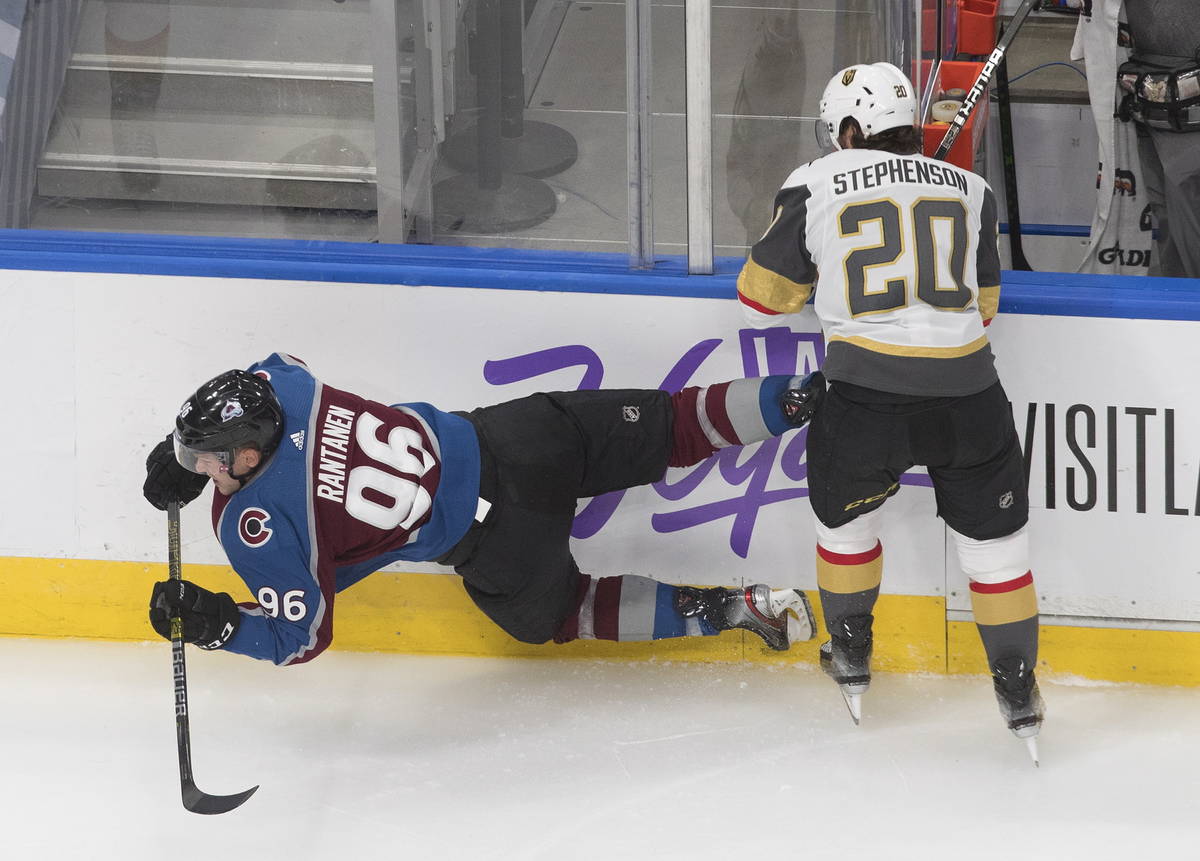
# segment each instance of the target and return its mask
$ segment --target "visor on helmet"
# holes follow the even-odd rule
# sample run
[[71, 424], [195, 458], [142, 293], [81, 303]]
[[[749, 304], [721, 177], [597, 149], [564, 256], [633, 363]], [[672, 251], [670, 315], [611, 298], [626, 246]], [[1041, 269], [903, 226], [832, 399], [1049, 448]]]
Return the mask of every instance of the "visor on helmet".
[[190, 447], [182, 442], [179, 431], [173, 433], [173, 441], [176, 460], [183, 467], [191, 472], [203, 475], [210, 475], [213, 468], [228, 470], [232, 461], [230, 451], [206, 451]]
[[814, 125], [814, 133], [816, 141], [822, 155], [827, 155], [840, 149], [840, 148], [831, 136], [826, 122], [818, 119]]

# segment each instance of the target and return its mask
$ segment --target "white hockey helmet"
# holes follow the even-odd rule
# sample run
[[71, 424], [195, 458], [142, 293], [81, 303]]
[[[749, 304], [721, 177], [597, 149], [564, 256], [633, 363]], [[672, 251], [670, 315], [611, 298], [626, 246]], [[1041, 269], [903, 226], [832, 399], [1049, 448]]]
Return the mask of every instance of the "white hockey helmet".
[[917, 103], [913, 86], [901, 70], [886, 61], [872, 64], [859, 64], [847, 67], [833, 76], [825, 88], [820, 103], [820, 119], [817, 125], [818, 139], [825, 148], [841, 149], [838, 137], [842, 121], [848, 116], [856, 120], [864, 136], [869, 136], [891, 128], [914, 125], [917, 109]]

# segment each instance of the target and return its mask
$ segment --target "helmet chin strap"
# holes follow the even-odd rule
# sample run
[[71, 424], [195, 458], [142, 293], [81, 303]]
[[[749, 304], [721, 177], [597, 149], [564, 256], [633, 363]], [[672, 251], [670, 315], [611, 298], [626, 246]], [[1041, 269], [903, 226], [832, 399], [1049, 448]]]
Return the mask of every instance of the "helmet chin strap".
[[238, 483], [237, 489], [240, 490], [244, 485], [246, 476], [238, 476], [233, 474], [230, 467], [222, 464], [219, 468], [219, 472], [226, 478], [230, 479]]
[[[242, 475], [235, 475], [232, 471], [232, 465], [228, 466], [222, 465], [219, 470], [229, 478], [237, 481], [240, 489], [262, 468], [267, 459], [260, 454], [260, 458], [258, 463]], [[234, 460], [237, 459], [235, 454]]]

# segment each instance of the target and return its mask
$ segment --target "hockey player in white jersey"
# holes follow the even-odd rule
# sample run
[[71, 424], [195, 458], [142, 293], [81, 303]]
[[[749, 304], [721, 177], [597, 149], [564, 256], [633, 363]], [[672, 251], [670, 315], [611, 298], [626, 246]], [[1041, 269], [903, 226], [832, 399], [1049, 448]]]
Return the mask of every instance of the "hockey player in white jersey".
[[812, 298], [827, 341], [823, 372], [830, 385], [807, 434], [809, 496], [816, 517], [818, 584], [830, 640], [821, 647], [821, 666], [840, 686], [856, 722], [870, 681], [873, 611], [882, 578], [881, 507], [899, 488], [900, 475], [916, 464], [928, 466], [940, 515], [953, 532], [963, 570], [968, 574], [975, 618], [987, 656], [1000, 709], [1010, 730], [1029, 741], [1031, 754], [1045, 712], [1036, 682], [1038, 616], [1026, 534], [1028, 505], [1023, 462], [1007, 398], [997, 376], [985, 328], [997, 311], [1000, 279], [995, 197], [982, 177], [922, 156], [913, 85], [895, 65], [879, 63], [847, 67], [832, 78], [822, 96], [818, 132], [831, 152], [795, 170], [776, 196], [773, 222], [751, 251], [738, 280], [738, 295], [749, 321], [760, 326], [783, 325]]

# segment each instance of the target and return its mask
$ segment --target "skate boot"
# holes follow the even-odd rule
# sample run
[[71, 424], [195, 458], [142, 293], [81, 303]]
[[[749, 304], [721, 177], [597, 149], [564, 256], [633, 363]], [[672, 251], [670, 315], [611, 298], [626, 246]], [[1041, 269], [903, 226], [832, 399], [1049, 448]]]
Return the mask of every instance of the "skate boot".
[[677, 587], [676, 608], [684, 618], [701, 617], [719, 631], [738, 628], [750, 631], [760, 636], [771, 649], [779, 651], [787, 650], [793, 642], [811, 639], [814, 634], [813, 615], [807, 598], [800, 589], [771, 590], [768, 585], [758, 584], [739, 589], [716, 587], [705, 589], [685, 586]]
[[1027, 665], [1023, 658], [1013, 656], [999, 659], [991, 667], [994, 689], [1001, 713], [1008, 727], [1016, 737], [1024, 740], [1036, 766], [1039, 762], [1036, 739], [1044, 716], [1045, 710], [1033, 669]]
[[861, 716], [861, 696], [868, 689], [871, 679], [869, 662], [873, 649], [872, 625], [874, 616], [868, 614], [844, 617], [830, 632], [831, 639], [820, 647], [820, 666], [838, 684], [855, 724], [859, 723]]

